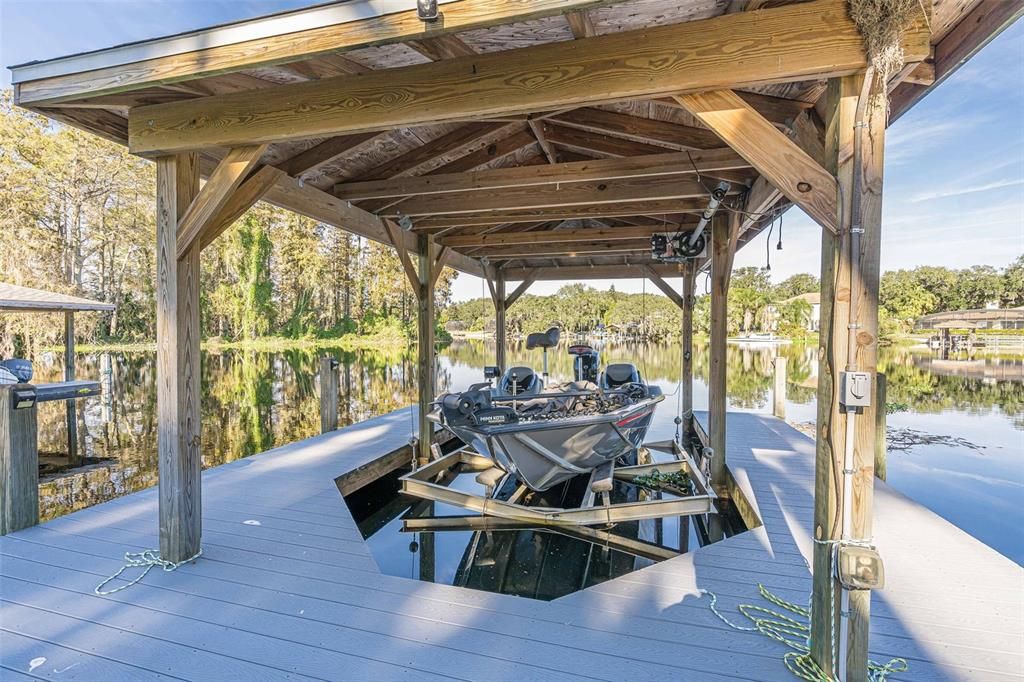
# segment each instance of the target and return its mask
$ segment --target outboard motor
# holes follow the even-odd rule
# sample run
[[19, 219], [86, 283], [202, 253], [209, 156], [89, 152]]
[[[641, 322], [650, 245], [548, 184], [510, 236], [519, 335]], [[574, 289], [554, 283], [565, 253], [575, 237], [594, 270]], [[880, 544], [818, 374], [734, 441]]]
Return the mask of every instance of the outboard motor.
[[574, 356], [574, 381], [583, 381], [596, 383], [598, 379], [600, 360], [600, 354], [592, 347], [585, 344], [578, 344], [568, 347], [568, 353]]
[[540, 333], [532, 333], [527, 336], [526, 347], [529, 351], [538, 347], [543, 349], [543, 377], [546, 381], [548, 374], [547, 349], [557, 346], [560, 338], [560, 330], [556, 327], [551, 327], [546, 332]]

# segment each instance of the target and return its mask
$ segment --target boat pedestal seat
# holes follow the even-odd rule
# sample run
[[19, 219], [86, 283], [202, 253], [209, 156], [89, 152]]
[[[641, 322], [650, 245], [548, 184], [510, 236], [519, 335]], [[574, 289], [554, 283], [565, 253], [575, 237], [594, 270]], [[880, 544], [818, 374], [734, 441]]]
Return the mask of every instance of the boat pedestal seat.
[[538, 394], [543, 387], [543, 382], [531, 368], [523, 366], [510, 368], [504, 373], [498, 383], [497, 392], [502, 395], [530, 396]]
[[628, 363], [616, 363], [614, 364], [609, 364], [601, 374], [599, 378], [599, 385], [604, 389], [615, 389], [630, 383], [642, 384], [642, 380], [639, 372], [635, 365]]

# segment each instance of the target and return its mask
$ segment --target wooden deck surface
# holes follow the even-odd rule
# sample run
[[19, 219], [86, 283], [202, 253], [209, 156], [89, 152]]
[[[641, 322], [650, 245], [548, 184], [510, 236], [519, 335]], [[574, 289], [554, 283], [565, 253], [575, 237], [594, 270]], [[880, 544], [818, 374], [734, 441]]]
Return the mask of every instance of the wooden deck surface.
[[[380, 574], [332, 479], [407, 443], [411, 416], [404, 410], [213, 469], [203, 473], [204, 557], [172, 573], [152, 572], [142, 583], [108, 597], [93, 596], [94, 585], [120, 567], [122, 553], [158, 546], [156, 489], [111, 501], [0, 539], [0, 679], [134, 679], [255, 680], [304, 678], [357, 680], [430, 679], [788, 680], [781, 645], [758, 634], [731, 631], [713, 616], [699, 588], [716, 591], [723, 609], [757, 601], [758, 581], [785, 598], [804, 603], [811, 585], [807, 563], [813, 487], [813, 442], [778, 419], [750, 414], [729, 414], [728, 464], [764, 519], [764, 527], [553, 602], [545, 602], [424, 583]], [[1024, 569], [880, 482], [875, 497], [876, 541], [886, 562], [887, 586], [872, 599], [872, 657], [904, 656], [911, 666], [904, 680], [1021, 680], [1024, 674]]]

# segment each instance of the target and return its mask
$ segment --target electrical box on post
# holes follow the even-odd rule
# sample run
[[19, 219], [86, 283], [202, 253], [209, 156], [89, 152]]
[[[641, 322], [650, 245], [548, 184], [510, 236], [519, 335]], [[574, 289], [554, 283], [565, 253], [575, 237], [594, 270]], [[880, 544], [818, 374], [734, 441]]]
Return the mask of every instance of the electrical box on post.
[[884, 570], [880, 555], [875, 548], [858, 545], [842, 545], [838, 546], [837, 568], [838, 578], [842, 586], [848, 589], [881, 589], [884, 585]]
[[859, 372], [845, 371], [840, 374], [840, 404], [845, 408], [868, 407], [871, 403], [871, 394], [872, 374], [868, 372]]

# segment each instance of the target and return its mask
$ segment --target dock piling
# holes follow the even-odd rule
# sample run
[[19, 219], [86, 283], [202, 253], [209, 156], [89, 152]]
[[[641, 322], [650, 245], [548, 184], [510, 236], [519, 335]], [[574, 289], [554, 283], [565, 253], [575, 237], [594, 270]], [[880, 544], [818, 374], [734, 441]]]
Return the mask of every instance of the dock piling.
[[320, 411], [321, 433], [332, 432], [338, 428], [339, 375], [338, 370], [339, 365], [338, 361], [330, 357], [322, 357], [320, 363], [319, 377], [320, 381]]
[[37, 412], [34, 387], [26, 384], [0, 385], [0, 536], [35, 525], [39, 523]]
[[773, 415], [778, 418], [785, 419], [785, 409], [786, 395], [787, 359], [783, 356], [777, 356], [774, 361], [774, 379], [773, 402]]

